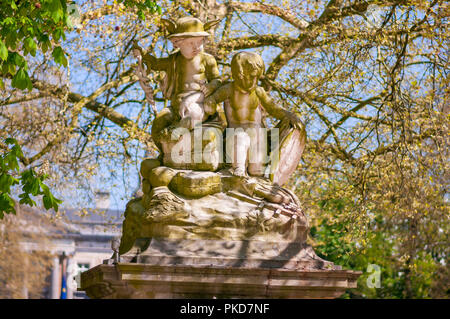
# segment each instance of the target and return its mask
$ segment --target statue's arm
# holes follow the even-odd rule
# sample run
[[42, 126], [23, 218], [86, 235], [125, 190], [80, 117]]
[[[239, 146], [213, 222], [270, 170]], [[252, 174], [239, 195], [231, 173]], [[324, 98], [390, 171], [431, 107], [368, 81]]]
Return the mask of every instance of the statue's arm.
[[217, 104], [218, 104], [228, 99], [231, 94], [232, 87], [231, 83], [229, 83], [219, 87], [215, 92], [207, 97], [204, 101], [205, 111], [209, 114], [214, 114], [217, 110]]
[[159, 71], [168, 69], [170, 65], [171, 61], [170, 57], [158, 58], [157, 58], [152, 55], [148, 53], [147, 53], [142, 56], [143, 62], [144, 62], [146, 66], [148, 71], [152, 70]]
[[142, 58], [142, 62], [146, 65], [147, 73], [151, 70], [159, 71], [164, 70], [165, 70], [169, 67], [170, 63], [170, 57], [162, 58], [157, 58], [152, 55], [149, 53], [145, 53], [141, 46], [135, 41], [132, 45], [133, 51], [135, 52], [135, 56], [138, 57], [138, 51]]
[[212, 55], [206, 54], [205, 55], [205, 60], [206, 64], [205, 71], [208, 82], [206, 92], [204, 92], [206, 96], [207, 96], [216, 90], [221, 84], [220, 75], [216, 60], [215, 59]]
[[261, 103], [264, 108], [269, 114], [277, 119], [282, 120], [286, 119], [294, 126], [300, 128], [304, 127], [297, 115], [277, 105], [266, 91], [261, 87], [257, 87], [256, 90], [257, 95]]

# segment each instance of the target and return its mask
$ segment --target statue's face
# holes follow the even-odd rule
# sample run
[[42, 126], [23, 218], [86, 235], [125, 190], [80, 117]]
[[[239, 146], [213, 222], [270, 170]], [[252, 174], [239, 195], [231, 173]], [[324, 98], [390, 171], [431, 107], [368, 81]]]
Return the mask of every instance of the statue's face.
[[198, 54], [203, 51], [203, 47], [204, 39], [203, 37], [189, 37], [191, 38], [173, 39], [172, 41], [173, 45], [178, 48], [180, 49], [182, 55], [187, 59], [192, 59]]
[[237, 75], [234, 79], [239, 88], [245, 91], [249, 92], [255, 89], [257, 85], [259, 76], [259, 72], [257, 69], [251, 68], [244, 68], [244, 72], [238, 76]]

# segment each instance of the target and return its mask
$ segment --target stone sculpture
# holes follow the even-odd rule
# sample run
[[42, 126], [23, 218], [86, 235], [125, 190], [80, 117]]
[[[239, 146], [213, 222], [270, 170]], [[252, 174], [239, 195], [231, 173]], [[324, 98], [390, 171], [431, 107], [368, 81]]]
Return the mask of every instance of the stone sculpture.
[[[119, 292], [98, 293], [92, 292], [93, 296], [159, 297], [214, 296], [238, 296], [243, 294], [241, 282], [221, 283], [220, 278], [230, 271], [239, 279], [247, 271], [272, 269], [272, 276], [297, 276], [299, 271], [320, 271], [334, 277], [335, 286], [351, 277], [352, 286], [358, 274], [339, 275], [340, 267], [318, 257], [307, 243], [308, 221], [296, 195], [283, 185], [298, 165], [306, 142], [305, 127], [296, 115], [278, 106], [258, 83], [264, 71], [264, 61], [256, 53], [242, 52], [235, 54], [231, 63], [233, 82], [221, 83], [215, 58], [204, 52], [202, 45], [208, 29], [218, 21], [204, 23], [195, 18], [185, 17], [176, 21], [162, 20], [177, 51], [164, 58], [155, 58], [145, 52], [135, 43], [135, 54], [141, 54], [148, 71], [163, 70], [165, 74], [161, 89], [171, 104], [156, 116], [152, 129], [152, 136], [160, 150], [160, 157], [145, 159], [141, 165], [141, 171], [143, 196], [132, 200], [127, 205], [119, 250], [120, 264], [117, 256], [109, 263], [115, 263], [122, 273], [136, 273], [134, 263], [162, 271], [177, 273], [168, 279], [171, 288], [166, 287], [163, 279], [148, 280], [147, 286], [129, 291], [129, 285], [117, 282]], [[254, 289], [245, 296], [259, 297], [336, 296], [343, 292], [342, 287], [332, 293], [312, 288], [311, 293], [300, 292], [307, 288], [290, 287], [286, 278], [285, 287], [276, 284], [273, 291], [266, 284]], [[200, 270], [209, 283], [192, 289], [177, 281], [180, 273], [190, 273], [185, 282], [193, 280]], [[265, 126], [264, 111], [281, 122], [269, 130]], [[136, 285], [147, 280], [137, 278]], [[92, 291], [97, 287], [101, 284], [92, 284]]]
[[152, 129], [152, 137], [157, 143], [160, 138], [160, 131], [174, 122], [178, 122], [179, 125], [191, 129], [197, 124], [205, 121], [211, 112], [203, 107], [203, 99], [215, 90], [220, 84], [219, 71], [214, 57], [202, 51], [205, 38], [210, 35], [205, 31], [219, 22], [214, 20], [204, 25], [198, 18], [185, 17], [174, 21], [167, 19], [162, 19], [163, 24], [170, 33], [168, 37], [177, 50], [165, 58], [157, 58], [149, 54], [144, 54], [142, 49], [135, 42], [133, 46], [142, 57], [148, 71], [152, 70], [165, 72], [161, 85], [163, 96], [171, 101], [171, 107], [165, 109], [155, 118]]
[[[233, 148], [226, 151], [233, 154], [232, 162], [233, 174], [237, 176], [246, 176], [247, 167], [249, 174], [253, 176], [263, 176], [265, 171], [265, 159], [267, 155], [265, 127], [262, 114], [264, 110], [277, 119], [284, 121], [301, 135], [301, 145], [292, 151], [301, 155], [306, 139], [304, 127], [300, 120], [294, 113], [287, 111], [276, 105], [262, 87], [257, 86], [258, 82], [265, 69], [263, 59], [258, 55], [251, 52], [240, 52], [233, 56], [231, 63], [232, 74], [234, 81], [223, 86], [206, 99], [205, 104], [209, 110], [218, 103], [224, 102], [225, 113], [228, 127], [235, 129], [226, 137], [233, 140], [226, 144]], [[291, 166], [295, 169], [301, 157]], [[286, 177], [292, 172], [286, 172]]]
[[[130, 202], [127, 207], [120, 250], [121, 255], [129, 251], [137, 238], [252, 240], [260, 237], [276, 241], [283, 240], [290, 241], [306, 236], [307, 222], [296, 196], [290, 191], [264, 177], [268, 160], [267, 136], [264, 123], [263, 109], [282, 122], [275, 130], [283, 129], [280, 135], [286, 135], [284, 131], [295, 131], [299, 147], [290, 151], [297, 154], [295, 163], [290, 163], [291, 170], [296, 168], [305, 144], [306, 135], [303, 125], [296, 115], [276, 105], [267, 93], [257, 84], [264, 71], [264, 63], [261, 57], [255, 53], [241, 52], [234, 56], [231, 63], [234, 82], [224, 84], [214, 89], [220, 81], [214, 58], [202, 52], [198, 45], [204, 36], [203, 25], [197, 19], [186, 17], [174, 22], [164, 20], [166, 25], [175, 33], [170, 35], [169, 39], [177, 38], [173, 45], [180, 47], [181, 55], [171, 54], [168, 58], [158, 59], [144, 53], [143, 58], [149, 69], [173, 67], [180, 76], [172, 78], [175, 84], [171, 107], [165, 114], [170, 114], [171, 122], [161, 131], [152, 130], [152, 134], [157, 135], [163, 161], [156, 159], [147, 159], [142, 162], [141, 169], [143, 196]], [[204, 55], [211, 65], [210, 73], [214, 74], [207, 86], [197, 80], [206, 78], [204, 73], [196, 76], [184, 76], [186, 69], [192, 69], [192, 61]], [[224, 144], [221, 126], [208, 126], [207, 115], [217, 116], [220, 111], [220, 102], [223, 102], [228, 135]], [[205, 144], [214, 150], [226, 148], [225, 155], [230, 160], [231, 168], [221, 161], [219, 153], [212, 162], [204, 163]], [[195, 153], [194, 145], [197, 140], [199, 154]], [[174, 156], [179, 154], [178, 148], [187, 158]], [[272, 149], [279, 157], [280, 147]], [[173, 135], [180, 127], [183, 134]], [[199, 95], [200, 99], [189, 99], [193, 95]], [[284, 172], [284, 181], [291, 172]], [[196, 155], [200, 155], [200, 161], [195, 161]], [[198, 126], [204, 122], [206, 127]], [[196, 129], [200, 134], [193, 134]], [[177, 89], [181, 87], [190, 89]]]

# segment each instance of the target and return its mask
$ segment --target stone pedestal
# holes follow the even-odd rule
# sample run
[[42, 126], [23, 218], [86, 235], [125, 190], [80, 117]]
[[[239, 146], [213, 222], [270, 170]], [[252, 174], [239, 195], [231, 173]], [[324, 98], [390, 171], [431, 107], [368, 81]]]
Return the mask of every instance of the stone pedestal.
[[81, 274], [81, 289], [85, 291], [90, 298], [102, 298], [106, 299], [133, 298], [145, 299], [162, 298], [336, 298], [343, 294], [347, 288], [356, 288], [356, 281], [361, 272], [334, 269], [322, 270], [299, 270], [260, 268], [250, 268], [207, 266], [186, 266], [178, 265], [168, 266], [128, 263], [119, 263], [114, 265], [99, 265]]
[[319, 258], [310, 246], [301, 243], [249, 241], [138, 239], [133, 247], [127, 254], [123, 255], [118, 263], [100, 265], [81, 274], [81, 290], [85, 290], [89, 297], [94, 298], [300, 298], [337, 298], [347, 289], [356, 287], [356, 281], [361, 273], [342, 269], [332, 263]]
[[162, 166], [152, 167], [155, 161], [148, 161], [142, 172], [145, 181], [151, 184], [143, 190], [144, 196], [130, 201], [127, 206], [120, 246], [115, 248], [116, 253], [113, 258], [81, 275], [81, 288], [92, 298], [337, 298], [348, 288], [356, 288], [356, 281], [361, 272], [344, 270], [330, 262], [320, 258], [306, 242], [309, 229], [308, 221], [295, 194], [286, 189], [274, 185], [264, 178], [231, 176], [227, 170], [216, 172], [203, 172], [188, 170], [178, 170]]

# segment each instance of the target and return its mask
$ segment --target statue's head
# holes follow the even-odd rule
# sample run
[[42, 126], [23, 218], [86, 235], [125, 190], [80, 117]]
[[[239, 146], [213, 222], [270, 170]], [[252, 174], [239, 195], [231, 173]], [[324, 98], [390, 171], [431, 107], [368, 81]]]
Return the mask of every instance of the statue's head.
[[182, 55], [187, 59], [192, 59], [198, 54], [203, 51], [204, 38], [202, 37], [178, 37], [176, 38], [172, 38], [171, 41], [173, 45], [175, 48], [179, 48]]
[[246, 91], [254, 90], [260, 77], [263, 75], [265, 68], [264, 62], [261, 56], [255, 53], [251, 52], [247, 52], [243, 51], [245, 52], [240, 52], [234, 55], [231, 62], [231, 66], [232, 76], [234, 80], [238, 87]]
[[170, 39], [175, 48], [179, 48], [183, 56], [189, 59], [194, 57], [203, 50], [204, 39], [210, 35], [207, 31], [212, 27], [217, 24], [220, 20], [211, 21], [204, 24], [199, 19], [192, 17], [184, 17], [174, 21], [167, 19], [161, 19], [161, 21], [169, 33], [168, 39]]

